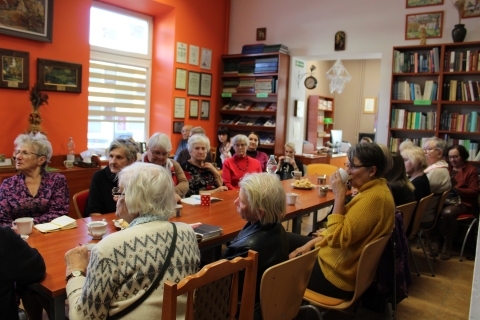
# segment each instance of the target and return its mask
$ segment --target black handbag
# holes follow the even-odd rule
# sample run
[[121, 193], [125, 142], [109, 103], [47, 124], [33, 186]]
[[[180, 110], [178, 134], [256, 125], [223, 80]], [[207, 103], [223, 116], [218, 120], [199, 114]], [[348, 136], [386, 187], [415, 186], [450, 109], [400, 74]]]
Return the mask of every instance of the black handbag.
[[279, 176], [280, 180], [285, 180], [292, 179], [293, 177], [292, 173], [294, 170], [294, 169], [293, 165], [284, 161], [280, 167], [276, 172], [277, 175]]

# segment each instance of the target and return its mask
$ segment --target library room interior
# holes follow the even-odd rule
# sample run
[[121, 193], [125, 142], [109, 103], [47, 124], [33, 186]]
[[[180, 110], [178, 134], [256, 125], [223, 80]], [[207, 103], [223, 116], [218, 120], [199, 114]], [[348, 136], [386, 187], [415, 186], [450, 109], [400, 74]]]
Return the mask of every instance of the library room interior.
[[[251, 198], [270, 188], [251, 189], [253, 172], [277, 173], [282, 201], [287, 200], [277, 221], [282, 231], [278, 245], [268, 252], [250, 246], [242, 253], [245, 275], [251, 271], [247, 264], [258, 263], [257, 283], [246, 275], [243, 292], [255, 293], [239, 310], [241, 319], [275, 319], [275, 314], [286, 313], [293, 319], [480, 319], [480, 264], [475, 256], [480, 253], [478, 233], [480, 204], [478, 177], [480, 166], [480, 2], [472, 0], [325, 1], [254, 0], [95, 0], [73, 1], [51, 0], [8, 0], [0, 3], [0, 49], [2, 76], [0, 86], [0, 225], [21, 235], [27, 245], [26, 252], [39, 252], [45, 263], [46, 276], [24, 283], [25, 299], [15, 296], [14, 284], [26, 279], [9, 280], [4, 296], [19, 305], [0, 304], [23, 319], [48, 319], [83, 318], [75, 309], [86, 311], [87, 307], [71, 300], [85, 285], [69, 291], [83, 279], [95, 281], [86, 268], [77, 274], [64, 259], [65, 252], [86, 243], [92, 255], [106, 249], [108, 236], [153, 223], [137, 211], [133, 226], [116, 217], [121, 210], [128, 210], [127, 184], [135, 180], [121, 170], [142, 161], [163, 166], [173, 178], [171, 212], [170, 222], [207, 225], [215, 226], [215, 236], [196, 235], [202, 267], [226, 256], [251, 226], [259, 223], [265, 229], [267, 213]], [[392, 212], [387, 212], [393, 235], [373, 231], [349, 245], [345, 239], [361, 227], [348, 225], [348, 213], [372, 187], [371, 178], [392, 190]], [[431, 190], [417, 200], [399, 202], [392, 187], [397, 177], [413, 198], [416, 176], [428, 176]], [[348, 281], [342, 266], [331, 268], [322, 252], [342, 246], [341, 255], [356, 254]], [[288, 257], [296, 248], [291, 239], [301, 235], [321, 246], [315, 260], [304, 252]], [[270, 271], [288, 264], [299, 272], [285, 274], [298, 288], [282, 286], [266, 279]], [[138, 316], [149, 310], [123, 305], [114, 298], [102, 316], [118, 316], [119, 308]], [[310, 285], [315, 274], [348, 298], [315, 291]], [[63, 215], [73, 218], [63, 225], [53, 226], [54, 233], [33, 225], [47, 223]], [[365, 160], [379, 149], [386, 155], [385, 170]], [[145, 290], [147, 306], [156, 294], [175, 294], [161, 283], [162, 290]], [[444, 174], [441, 185], [433, 186], [432, 170]], [[40, 198], [48, 195], [54, 198], [56, 214]], [[167, 314], [168, 305], [159, 302], [157, 318]], [[108, 204], [101, 210], [92, 206], [95, 197]], [[436, 218], [428, 225], [422, 215], [430, 210]], [[101, 235], [92, 239], [93, 224], [97, 224]], [[37, 300], [35, 311], [28, 310], [32, 299]], [[158, 277], [168, 287], [173, 279]], [[21, 224], [31, 224], [25, 235]], [[344, 183], [343, 171], [351, 181]]]

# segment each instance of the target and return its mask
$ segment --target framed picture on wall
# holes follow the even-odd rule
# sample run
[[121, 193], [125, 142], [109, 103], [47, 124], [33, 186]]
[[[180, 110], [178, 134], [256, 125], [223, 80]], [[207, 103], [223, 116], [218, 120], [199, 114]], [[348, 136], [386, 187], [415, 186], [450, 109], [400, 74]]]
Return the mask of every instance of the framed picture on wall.
[[422, 38], [422, 32], [426, 32], [426, 38], [442, 38], [443, 18], [443, 11], [438, 11], [436, 12], [429, 12], [425, 13], [413, 14], [406, 15], [405, 40], [411, 40], [418, 39]]
[[186, 88], [186, 80], [187, 72], [185, 69], [177, 68], [176, 71], [176, 76], [175, 89], [185, 90]]
[[198, 66], [199, 62], [199, 47], [194, 45], [190, 45], [189, 58], [189, 64]]
[[184, 122], [182, 121], [174, 121], [173, 124], [173, 133], [181, 133], [182, 129], [184, 125]]
[[375, 114], [376, 112], [377, 107], [376, 102], [376, 97], [365, 97], [364, 100], [363, 114]]
[[187, 63], [187, 51], [188, 51], [186, 43], [177, 42], [177, 43], [176, 62], [181, 63]]
[[205, 96], [209, 97], [211, 96], [212, 82], [212, 74], [207, 73], [203, 73], [201, 74], [200, 87], [200, 96]]
[[442, 5], [444, 2], [444, 0], [406, 0], [406, 8], [422, 7], [427, 6], [438, 5]]
[[0, 48], [1, 67], [0, 74], [0, 88], [23, 89], [29, 89], [29, 52], [17, 51], [8, 49], [4, 49]]
[[[0, 15], [2, 18], [0, 26], [0, 33], [32, 40], [47, 42], [52, 42], [53, 18], [53, 4], [54, 0], [44, 0], [28, 1], [31, 2], [30, 6], [23, 5], [23, 8], [20, 8], [19, 1], [10, 1], [2, 1], [2, 5], [0, 5]], [[8, 7], [14, 10], [7, 10]]]
[[210, 110], [210, 101], [208, 100], [202, 100], [201, 103], [201, 112], [200, 119], [205, 120], [209, 120]]
[[212, 51], [211, 49], [203, 48], [201, 50], [201, 61], [200, 68], [202, 69], [211, 70], [212, 55]]
[[174, 100], [174, 118], [185, 118], [185, 109], [186, 99], [184, 98], [176, 97]]
[[195, 99], [190, 99], [189, 114], [189, 118], [198, 118], [199, 102], [199, 100]]
[[77, 93], [82, 93], [82, 64], [43, 59], [38, 58], [37, 61], [37, 83], [40, 89], [52, 91], [59, 91]]
[[199, 72], [189, 71], [188, 74], [188, 85], [187, 94], [190, 95], [198, 96], [200, 93], [200, 74]]
[[480, 3], [479, 1], [475, 1], [471, 0], [465, 2], [465, 6], [463, 11], [462, 14], [462, 18], [469, 18], [480, 17]]

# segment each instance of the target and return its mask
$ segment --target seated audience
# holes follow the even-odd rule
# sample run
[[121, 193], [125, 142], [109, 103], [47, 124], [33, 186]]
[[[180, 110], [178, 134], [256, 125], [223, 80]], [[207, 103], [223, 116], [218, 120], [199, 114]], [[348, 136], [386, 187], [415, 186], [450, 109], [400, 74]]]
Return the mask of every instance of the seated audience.
[[435, 221], [438, 208], [438, 204], [443, 193], [451, 188], [450, 174], [449, 174], [447, 162], [444, 160], [446, 147], [446, 142], [438, 137], [433, 137], [427, 139], [424, 144], [423, 150], [424, 152], [429, 166], [424, 171], [428, 178], [431, 191], [434, 195], [428, 207], [425, 211], [422, 219], [421, 228], [430, 228]]
[[457, 227], [456, 218], [461, 214], [472, 213], [476, 213], [478, 208], [479, 184], [477, 169], [467, 161], [469, 154], [465, 147], [461, 145], [454, 145], [448, 148], [447, 152], [449, 163], [448, 169], [450, 173], [452, 184], [451, 194], [458, 196], [450, 202], [446, 202], [442, 212], [442, 218], [440, 221], [440, 229], [444, 242], [440, 257], [443, 261], [450, 259], [450, 254], [452, 243]]
[[288, 260], [288, 244], [285, 230], [281, 223], [286, 211], [286, 203], [285, 192], [278, 178], [274, 175], [263, 173], [258, 174], [249, 174], [244, 177], [240, 183], [240, 190], [238, 198], [234, 202], [237, 207], [237, 210], [242, 219], [248, 221], [236, 238], [229, 243], [222, 256], [223, 258], [232, 259], [239, 256], [246, 257], [249, 249], [258, 252], [258, 265], [256, 289], [254, 319], [262, 319], [259, 301], [260, 286], [262, 275], [268, 268], [284, 261]]
[[230, 139], [230, 132], [228, 128], [224, 126], [220, 126], [217, 133], [218, 140], [218, 144], [216, 152], [216, 158], [215, 160], [217, 168], [222, 169], [224, 161], [232, 156], [234, 153]]
[[261, 166], [259, 162], [255, 159], [250, 157], [246, 154], [247, 150], [247, 146], [249, 142], [248, 138], [244, 135], [239, 134], [233, 137], [232, 141], [235, 152], [235, 154], [233, 157], [226, 159], [223, 165], [222, 176], [223, 181], [225, 185], [230, 190], [235, 189], [239, 189], [239, 182], [243, 177], [247, 173], [258, 173], [262, 172]]
[[194, 127], [190, 125], [184, 125], [181, 131], [182, 137], [182, 138], [179, 143], [176, 151], [174, 156], [174, 160], [178, 161], [178, 157], [181, 151], [187, 148], [187, 144], [189, 135], [191, 130]]
[[262, 172], [266, 172], [266, 168], [269, 158], [267, 154], [261, 151], [257, 151], [260, 141], [260, 136], [255, 132], [250, 132], [248, 136], [249, 142], [247, 149], [247, 155], [252, 158], [258, 160], [261, 166], [261, 168]]
[[65, 176], [59, 173], [47, 172], [45, 169], [52, 156], [52, 147], [46, 136], [40, 133], [35, 134], [32, 133], [28, 134], [21, 134], [15, 139], [14, 159], [16, 168], [20, 173], [4, 180], [0, 187], [0, 226], [11, 226], [13, 221], [18, 218], [25, 217], [32, 217], [35, 224], [48, 222], [62, 215], [68, 215], [69, 209], [69, 192]]
[[[118, 175], [122, 195], [118, 196], [116, 215], [130, 224], [128, 228], [120, 232], [113, 233], [105, 237], [94, 247], [89, 258], [86, 246], [77, 247], [68, 251], [65, 256], [67, 280], [66, 293], [69, 304], [69, 316], [70, 320], [87, 318], [96, 319], [104, 319], [112, 317], [134, 319], [161, 319], [163, 292], [163, 283], [167, 280], [177, 282], [187, 276], [197, 272], [200, 261], [200, 254], [195, 234], [189, 225], [182, 223], [171, 223], [167, 220], [173, 216], [175, 208], [174, 189], [170, 172], [161, 166], [138, 162], [124, 168]], [[184, 314], [186, 298], [179, 298], [179, 306], [177, 315]], [[147, 292], [152, 293], [136, 308], [134, 303]], [[167, 255], [172, 245], [174, 249], [172, 257], [166, 260]], [[161, 275], [156, 287], [154, 280]], [[167, 271], [162, 273], [161, 269], [165, 265]]]
[[319, 230], [316, 237], [312, 238], [288, 232], [290, 250], [297, 248], [290, 253], [290, 259], [307, 252], [317, 246], [321, 247], [307, 287], [316, 292], [329, 296], [341, 299], [351, 299], [355, 286], [357, 266], [361, 252], [366, 245], [379, 238], [392, 232], [394, 225], [395, 204], [391, 193], [383, 176], [386, 165], [382, 149], [375, 143], [364, 144], [360, 143], [348, 149], [347, 156], [346, 171], [352, 178], [350, 182], [353, 188], [358, 188], [359, 192], [349, 203], [345, 205], [347, 185], [343, 183], [338, 169], [329, 179], [335, 196], [333, 213], [329, 215], [326, 229]]
[[285, 150], [285, 154], [283, 157], [283, 155], [278, 158], [278, 170], [282, 170], [281, 169], [284, 162], [287, 163], [291, 164], [293, 170], [296, 171], [301, 171], [303, 177], [305, 174], [303, 164], [300, 160], [295, 158], [295, 145], [293, 142], [289, 142], [284, 145]]
[[167, 171], [171, 172], [173, 181], [175, 186], [175, 198], [177, 202], [180, 202], [182, 197], [184, 197], [188, 191], [188, 182], [182, 169], [179, 163], [174, 160], [168, 158], [172, 147], [171, 142], [167, 135], [160, 133], [155, 133], [149, 140], [147, 144], [148, 150], [142, 157], [142, 162], [153, 163], [162, 166], [167, 169]]
[[116, 139], [110, 144], [109, 151], [109, 164], [105, 168], [94, 173], [90, 185], [89, 192], [85, 209], [84, 216], [88, 216], [91, 214], [103, 214], [115, 212], [116, 208], [116, 203], [113, 198], [112, 193], [112, 189], [118, 186], [117, 174], [125, 167], [132, 164], [136, 161], [138, 148], [137, 144], [129, 139]]
[[399, 153], [392, 154], [393, 161], [393, 165], [391, 169], [386, 173], [385, 177], [388, 185], [392, 193], [396, 207], [408, 203], [415, 201], [414, 190], [414, 186], [410, 181], [407, 176], [403, 158]]
[[[179, 164], [185, 163], [189, 158], [190, 160], [190, 154], [187, 148], [183, 150], [182, 150], [176, 160]], [[204, 129], [200, 127], [193, 127], [188, 135], [189, 139], [192, 135], [197, 134], [202, 134], [206, 136], [206, 133]], [[210, 163], [214, 161], [212, 161], [212, 156], [210, 150], [208, 150], [207, 156], [205, 161]]]
[[[46, 269], [44, 261], [37, 249], [32, 248], [18, 235], [9, 227], [0, 227], [0, 257], [1, 261], [0, 266], [0, 319], [19, 319], [19, 310], [16, 295], [19, 294], [21, 298], [27, 286], [41, 281], [44, 278]], [[30, 319], [34, 319], [34, 317], [23, 301], [26, 310]], [[40, 315], [42, 311], [40, 307]]]
[[406, 172], [408, 175], [410, 180], [414, 187], [414, 196], [416, 201], [419, 201], [423, 198], [431, 194], [430, 185], [429, 181], [424, 171], [428, 165], [427, 160], [423, 151], [420, 147], [412, 145], [412, 146], [404, 148], [401, 152], [404, 162]]
[[210, 144], [209, 139], [205, 136], [200, 134], [196, 134], [188, 139], [188, 147], [191, 157], [189, 160], [181, 165], [189, 184], [189, 191], [187, 195], [188, 196], [192, 194], [199, 194], [200, 189], [210, 191], [213, 193], [228, 190], [227, 186], [223, 186], [223, 181], [220, 174], [212, 163], [205, 162], [207, 152], [210, 148]]

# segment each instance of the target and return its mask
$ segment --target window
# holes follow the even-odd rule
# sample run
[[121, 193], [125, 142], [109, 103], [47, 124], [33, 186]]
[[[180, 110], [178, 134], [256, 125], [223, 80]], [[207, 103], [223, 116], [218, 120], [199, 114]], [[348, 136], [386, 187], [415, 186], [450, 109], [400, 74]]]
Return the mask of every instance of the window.
[[100, 3], [96, 4], [91, 8], [90, 31], [91, 57], [89, 72], [88, 139], [88, 149], [103, 151], [110, 145], [111, 141], [117, 138], [132, 138], [136, 141], [145, 141], [147, 137], [150, 93], [151, 55], [151, 25], [153, 20], [149, 17]]

